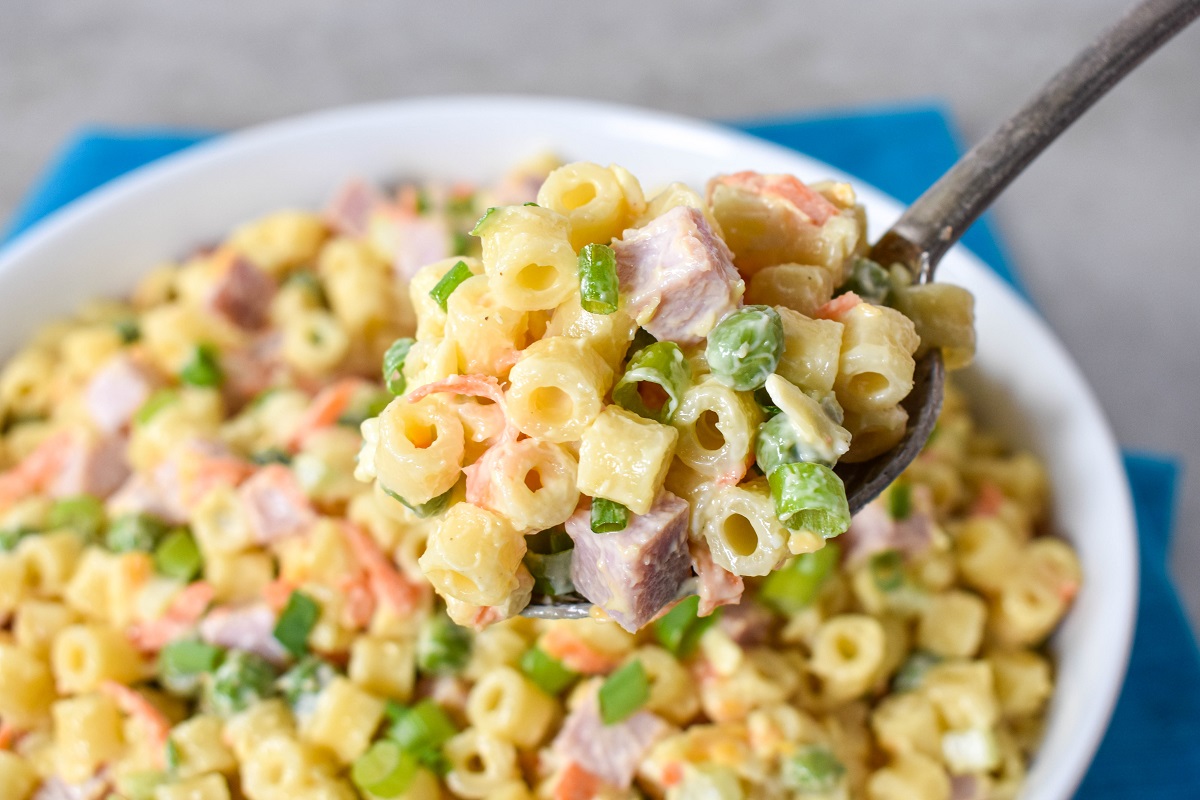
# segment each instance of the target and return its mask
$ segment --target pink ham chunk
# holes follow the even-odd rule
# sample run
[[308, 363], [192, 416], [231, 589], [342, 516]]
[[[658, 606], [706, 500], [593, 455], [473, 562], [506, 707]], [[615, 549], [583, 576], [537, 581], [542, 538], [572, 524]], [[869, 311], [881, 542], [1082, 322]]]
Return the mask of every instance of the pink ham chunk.
[[95, 373], [85, 390], [84, 400], [87, 411], [99, 429], [107, 433], [114, 433], [123, 429], [129, 424], [133, 416], [144, 404], [151, 394], [160, 384], [159, 376], [151, 369], [141, 364], [129, 355], [121, 354], [112, 359]]
[[382, 212], [382, 218], [374, 223], [373, 232], [378, 230], [378, 241], [391, 255], [394, 272], [406, 285], [421, 267], [452, 255], [452, 237], [446, 220], [436, 215], [419, 215], [393, 206]]
[[849, 565], [858, 564], [881, 552], [895, 550], [907, 557], [917, 557], [926, 552], [932, 544], [935, 526], [931, 492], [924, 486], [913, 486], [912, 491], [911, 513], [904, 520], [893, 520], [883, 501], [878, 499], [868, 504], [854, 516], [849, 529], [838, 539], [843, 549], [843, 559]]
[[707, 616], [719, 607], [739, 603], [744, 591], [744, 582], [741, 577], [730, 572], [714, 562], [709, 548], [706, 542], [702, 540], [691, 543], [691, 559], [698, 578], [698, 594], [699, 598], [698, 615]]
[[658, 339], [673, 341], [683, 345], [699, 344], [722, 317], [739, 307], [744, 290], [744, 284], [733, 264], [731, 251], [709, 226], [699, 210], [681, 206], [670, 210], [643, 227], [625, 231], [623, 240], [614, 242], [619, 280], [627, 311], [636, 318], [639, 324]]
[[685, 501], [664, 490], [646, 515], [631, 514], [627, 527], [622, 531], [610, 533], [593, 533], [590, 524], [590, 508], [579, 509], [566, 523], [566, 531], [575, 544], [571, 570], [576, 589], [594, 604], [602, 608], [625, 629], [635, 632], [651, 620], [665, 607], [677, 598], [681, 586], [691, 575], [687, 536], [689, 506]]
[[764, 645], [767, 643], [775, 619], [771, 612], [758, 603], [748, 600], [744, 600], [738, 604], [726, 607], [719, 621], [720, 628], [740, 647], [746, 648]]
[[553, 743], [553, 748], [563, 760], [576, 763], [586, 771], [619, 789], [625, 789], [629, 787], [640, 763], [650, 748], [668, 733], [670, 728], [661, 718], [647, 711], [639, 711], [618, 724], [605, 725], [600, 716], [595, 697], [586, 700], [568, 715]]
[[200, 638], [208, 644], [251, 652], [278, 666], [286, 663], [289, 657], [288, 652], [273, 635], [277, 615], [266, 605], [261, 603], [239, 608], [217, 608], [202, 620], [199, 626]]
[[248, 260], [233, 254], [227, 260], [208, 298], [208, 305], [213, 311], [238, 327], [249, 330], [259, 330], [267, 324], [270, 304], [277, 287], [271, 277]]
[[375, 209], [384, 203], [384, 198], [378, 191], [364, 181], [356, 178], [348, 181], [341, 187], [328, 204], [323, 215], [328, 225], [341, 235], [358, 238], [364, 236], [368, 233], [370, 218]]
[[246, 346], [222, 354], [221, 363], [225, 378], [222, 387], [222, 393], [232, 410], [241, 408], [244, 404], [272, 386], [278, 384], [287, 371], [282, 352], [282, 335], [275, 331], [258, 336]]
[[120, 436], [105, 436], [95, 439], [85, 436], [75, 436], [63, 453], [63, 458], [57, 474], [48, 485], [48, 493], [56, 497], [66, 497], [83, 494], [106, 498], [118, 489], [130, 474], [130, 469], [126, 459], [126, 440]]
[[273, 464], [260, 469], [238, 489], [256, 542], [265, 544], [303, 533], [315, 522], [316, 516], [307, 497], [290, 469], [280, 464]]

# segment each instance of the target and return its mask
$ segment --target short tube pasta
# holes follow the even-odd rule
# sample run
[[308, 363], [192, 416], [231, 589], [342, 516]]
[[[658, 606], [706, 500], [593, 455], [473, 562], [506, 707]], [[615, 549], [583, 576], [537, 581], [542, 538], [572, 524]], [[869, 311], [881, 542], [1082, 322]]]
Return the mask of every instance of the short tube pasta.
[[604, 405], [604, 398], [612, 384], [612, 371], [600, 356], [582, 341], [566, 337], [549, 337], [535, 342], [527, 348], [509, 374], [510, 387], [506, 394], [509, 414], [514, 424], [526, 435], [551, 442], [576, 441], [599, 414]]
[[508, 521], [493, 512], [465, 503], [457, 503], [445, 512], [437, 526], [426, 542], [426, 551], [418, 560], [422, 571], [440, 593], [473, 605], [490, 606], [502, 604], [518, 587], [517, 569], [526, 550], [523, 535], [514, 529]]
[[488, 501], [489, 505], [506, 518], [519, 530], [526, 531], [544, 530], [562, 524], [574, 511], [579, 499], [577, 484], [578, 463], [575, 457], [562, 445], [531, 438], [512, 443], [498, 465], [491, 479]]
[[466, 710], [468, 718], [474, 726], [485, 733], [524, 748], [536, 747], [543, 739], [556, 713], [554, 701], [513, 668], [505, 666], [496, 666], [481, 677], [468, 696]]
[[538, 192], [538, 204], [566, 217], [569, 225], [571, 246], [577, 250], [592, 242], [606, 244], [618, 235], [646, 210], [646, 205], [641, 187], [636, 178], [626, 170], [614, 165], [606, 168], [594, 163], [578, 162], [558, 167], [548, 175]]
[[683, 463], [700, 474], [727, 483], [736, 483], [748, 466], [756, 427], [761, 420], [761, 413], [751, 398], [745, 393], [736, 392], [712, 378], [706, 377], [686, 391], [671, 423], [679, 432], [678, 456]]
[[577, 286], [576, 271], [576, 253], [569, 239], [570, 222], [562, 214], [547, 208], [527, 206], [508, 206], [492, 210], [476, 228], [482, 242], [484, 269], [499, 305], [522, 311], [551, 309], [566, 300]]
[[474, 800], [484, 800], [519, 775], [515, 748], [512, 743], [473, 727], [456, 735], [445, 744], [444, 751], [450, 766], [445, 782], [457, 795]]
[[915, 361], [913, 357], [919, 343], [912, 321], [894, 309], [860, 302], [838, 318], [844, 327], [838, 373], [834, 386], [839, 402], [848, 411], [865, 412], [894, 406], [906, 397], [912, 390]]
[[[439, 398], [430, 397], [413, 404], [402, 398], [392, 401], [378, 418], [373, 453], [368, 453], [381, 486], [411, 506], [423, 504], [451, 489], [459, 479], [465, 443], [462, 422]], [[371, 434], [364, 432], [367, 442], [371, 444]]]
[[769, 574], [788, 554], [788, 541], [790, 533], [778, 519], [765, 479], [757, 479], [741, 485], [720, 487], [705, 496], [702, 506], [696, 510], [699, 519], [698, 528], [708, 543], [715, 563], [736, 575], [761, 576]]

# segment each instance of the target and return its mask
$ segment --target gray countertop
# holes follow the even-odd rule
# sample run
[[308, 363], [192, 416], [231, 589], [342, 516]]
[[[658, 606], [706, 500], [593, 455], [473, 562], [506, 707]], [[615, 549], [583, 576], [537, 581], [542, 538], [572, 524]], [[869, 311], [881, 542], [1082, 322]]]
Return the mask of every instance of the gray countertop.
[[[860, 104], [935, 98], [951, 109], [969, 140], [981, 137], [1129, 3], [1124, 0], [927, 0], [820, 3], [779, 0], [568, 3], [557, 0], [399, 2], [395, 0], [206, 0], [202, 3], [119, 0], [88, 4], [74, 0], [4, 0], [0, 5], [0, 218], [6, 217], [62, 139], [83, 124], [164, 125], [225, 129], [340, 104], [448, 92], [511, 92], [582, 96], [650, 106], [707, 118], [743, 118]], [[995, 208], [998, 226], [1038, 305], [1081, 364], [1126, 446], [1175, 453], [1192, 465], [1200, 464], [1200, 430], [1192, 403], [1200, 394], [1200, 316], [1194, 316], [1200, 280], [1200, 34], [1200, 25], [1179, 37], [1113, 92], [1012, 186]], [[1200, 563], [1200, 473], [1194, 468], [1184, 481], [1173, 562], [1194, 621], [1200, 618], [1200, 581], [1192, 580]]]

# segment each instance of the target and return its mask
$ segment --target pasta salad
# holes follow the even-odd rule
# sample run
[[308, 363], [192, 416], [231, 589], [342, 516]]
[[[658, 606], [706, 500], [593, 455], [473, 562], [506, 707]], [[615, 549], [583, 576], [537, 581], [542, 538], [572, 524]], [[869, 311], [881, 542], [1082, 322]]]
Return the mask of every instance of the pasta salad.
[[[323, 214], [285, 210], [238, 228], [224, 242], [152, 271], [125, 301], [97, 301], [42, 331], [0, 371], [0, 796], [17, 800], [272, 800], [282, 798], [978, 798], [1015, 796], [1054, 682], [1043, 646], [1081, 581], [1072, 549], [1044, 533], [1046, 478], [1038, 462], [975, 430], [960, 397], [951, 390], [935, 437], [900, 481], [851, 521], [834, 514], [835, 479], [825, 481], [802, 526], [781, 524], [774, 470], [866, 456], [886, 445], [903, 410], [855, 411], [846, 396], [895, 396], [918, 346], [941, 346], [951, 362], [969, 357], [964, 332], [922, 321], [922, 309], [949, 305], [969, 327], [969, 303], [951, 288], [931, 293], [856, 257], [863, 219], [848, 189], [741, 174], [710, 185], [711, 202], [679, 184], [644, 202], [633, 178], [618, 168], [530, 163], [495, 188], [406, 184], [385, 194], [358, 182], [344, 186]], [[665, 266], [643, 285], [646, 309], [630, 314], [627, 241], [702, 258], [751, 253], [679, 309], [667, 302], [695, 286]], [[810, 204], [804, 251], [791, 233], [773, 250], [745, 227], [799, 186]], [[607, 609], [593, 619], [550, 622], [515, 617], [530, 595], [562, 596], [578, 590]], [[616, 188], [620, 210], [608, 229], [570, 216]], [[690, 225], [685, 243], [639, 240], [656, 226]], [[591, 583], [577, 563], [622, 575]], [[816, 197], [838, 210], [818, 225]], [[729, 212], [719, 195], [732, 185], [740, 193]], [[555, 258], [511, 257], [538, 246]]]

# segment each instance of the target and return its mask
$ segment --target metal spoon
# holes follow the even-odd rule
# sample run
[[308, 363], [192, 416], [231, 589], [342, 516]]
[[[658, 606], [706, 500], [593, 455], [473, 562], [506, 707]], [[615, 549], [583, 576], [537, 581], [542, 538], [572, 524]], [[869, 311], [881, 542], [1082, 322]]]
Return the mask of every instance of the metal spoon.
[[[910, 270], [916, 282], [931, 282], [939, 261], [964, 232], [1027, 165], [1125, 75], [1200, 15], [1200, 0], [1143, 0], [1064, 67], [1024, 106], [964, 156], [902, 214], [871, 250], [870, 259], [884, 265], [901, 264]], [[917, 363], [912, 394], [902, 403], [910, 418], [904, 438], [889, 452], [861, 464], [839, 464], [837, 471], [845, 483], [851, 512], [856, 513], [898, 477], [919, 454], [935, 424], [942, 405], [945, 373], [940, 355], [932, 352]], [[529, 605], [523, 616], [554, 619], [587, 617], [592, 606], [586, 602], [563, 602]]]

